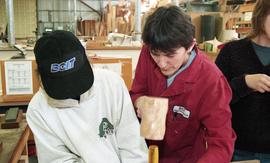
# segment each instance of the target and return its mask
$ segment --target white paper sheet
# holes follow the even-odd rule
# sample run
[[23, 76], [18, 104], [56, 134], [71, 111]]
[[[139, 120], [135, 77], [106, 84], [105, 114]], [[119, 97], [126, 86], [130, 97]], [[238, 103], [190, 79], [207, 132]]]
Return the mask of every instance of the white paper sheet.
[[33, 88], [32, 69], [32, 61], [6, 61], [4, 67], [5, 65], [5, 74], [6, 90], [6, 94], [9, 95], [31, 94], [33, 94]]

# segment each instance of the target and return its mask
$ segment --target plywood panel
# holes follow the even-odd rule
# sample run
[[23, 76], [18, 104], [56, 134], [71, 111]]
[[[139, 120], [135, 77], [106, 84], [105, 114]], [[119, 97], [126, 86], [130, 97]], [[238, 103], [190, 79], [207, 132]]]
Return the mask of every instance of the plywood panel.
[[132, 59], [130, 58], [120, 58], [104, 57], [89, 57], [91, 63], [95, 64], [96, 63], [121, 63], [122, 67], [122, 70], [121, 75], [124, 80], [127, 87], [129, 89], [131, 88], [132, 80]]

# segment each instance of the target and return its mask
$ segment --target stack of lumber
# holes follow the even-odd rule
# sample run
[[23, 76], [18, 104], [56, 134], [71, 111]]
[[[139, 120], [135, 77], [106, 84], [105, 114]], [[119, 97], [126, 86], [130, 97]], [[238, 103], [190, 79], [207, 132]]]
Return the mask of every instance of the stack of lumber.
[[78, 20], [77, 25], [78, 30], [77, 30], [79, 35], [86, 36], [107, 36], [109, 32], [110, 33], [114, 32], [126, 34], [130, 35], [134, 30], [135, 5], [134, 2], [125, 1], [123, 0], [119, 0], [119, 3], [116, 5], [112, 5], [111, 0], [109, 0], [105, 10], [104, 11], [101, 15], [99, 20]]

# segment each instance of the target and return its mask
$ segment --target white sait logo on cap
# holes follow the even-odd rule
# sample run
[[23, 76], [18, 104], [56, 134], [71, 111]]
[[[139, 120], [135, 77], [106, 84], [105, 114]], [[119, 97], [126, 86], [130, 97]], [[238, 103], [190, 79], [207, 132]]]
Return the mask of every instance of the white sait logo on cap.
[[51, 72], [54, 73], [61, 71], [66, 71], [71, 69], [74, 68], [74, 64], [76, 60], [76, 58], [74, 57], [64, 62], [60, 63], [55, 63], [51, 64]]

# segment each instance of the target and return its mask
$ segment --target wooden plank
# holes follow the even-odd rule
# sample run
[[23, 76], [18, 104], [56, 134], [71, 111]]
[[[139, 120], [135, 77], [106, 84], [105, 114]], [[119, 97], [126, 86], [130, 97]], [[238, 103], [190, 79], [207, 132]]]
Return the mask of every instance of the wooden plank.
[[111, 13], [107, 13], [107, 31], [108, 33], [112, 32], [112, 18], [111, 20], [112, 14]]
[[1, 128], [4, 129], [8, 129], [19, 128], [19, 125], [22, 120], [23, 116], [23, 112], [21, 109], [18, 113], [18, 117], [17, 115], [15, 122], [7, 122], [5, 121], [1, 123]]
[[248, 4], [240, 5], [240, 6], [238, 11], [242, 13], [244, 12], [248, 12], [253, 11], [254, 7], [255, 7], [255, 3], [250, 3], [252, 4]]
[[89, 50], [139, 50], [142, 48], [139, 46], [104, 46], [104, 44], [92, 45], [90, 44], [92, 43], [88, 43], [87, 45], [86, 43], [86, 49]]
[[130, 58], [121, 58], [105, 57], [88, 57], [90, 61], [90, 63], [94, 64], [99, 63], [105, 63], [103, 64], [110, 63], [121, 63], [121, 68], [122, 70], [121, 75], [124, 80], [125, 83], [128, 89], [131, 89], [132, 81], [132, 59]]
[[[25, 120], [25, 119], [20, 123], [20, 127], [16, 129], [0, 129], [0, 139], [3, 143], [3, 149], [1, 153], [0, 154], [0, 162], [3, 163], [18, 163], [18, 161], [19, 161], [27, 144], [28, 136], [29, 138], [30, 129], [29, 129]], [[0, 122], [3, 122], [4, 117], [2, 116], [0, 116]]]
[[107, 30], [108, 34], [110, 32], [112, 32], [112, 5], [111, 0], [108, 1], [107, 10], [107, 16], [106, 14], [107, 18], [106, 16], [107, 26]]
[[116, 6], [112, 6], [112, 13], [111, 22], [112, 26], [111, 24], [112, 28], [112, 32], [115, 32], [116, 28], [116, 20], [115, 22], [116, 18]]
[[242, 34], [246, 34], [250, 32], [252, 28], [250, 27], [243, 27], [241, 28], [242, 27], [238, 28], [237, 27], [236, 32]]
[[158, 163], [159, 161], [159, 153], [158, 146], [154, 145], [150, 145], [149, 147], [148, 154], [148, 159], [149, 161], [147, 162], [152, 163]]
[[240, 21], [236, 22], [236, 24], [241, 25], [242, 24], [246, 24], [251, 25], [251, 21]]
[[20, 160], [21, 156], [27, 145], [28, 138], [30, 134], [30, 128], [27, 126], [24, 131], [14, 151], [13, 152], [10, 160], [9, 163], [16, 163]]

